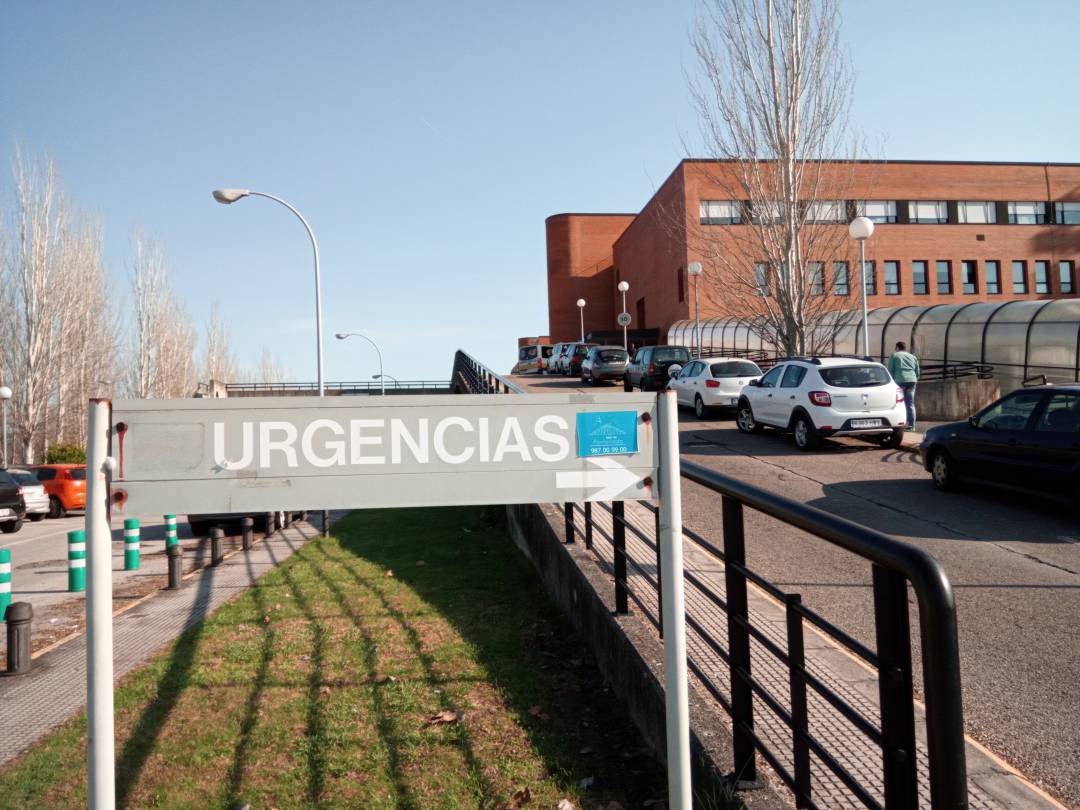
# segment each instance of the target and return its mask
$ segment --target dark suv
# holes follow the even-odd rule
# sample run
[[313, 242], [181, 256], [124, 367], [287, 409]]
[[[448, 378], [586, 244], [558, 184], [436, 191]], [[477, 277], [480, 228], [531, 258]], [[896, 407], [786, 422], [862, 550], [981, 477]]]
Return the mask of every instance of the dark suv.
[[673, 365], [685, 366], [691, 359], [687, 348], [680, 346], [647, 346], [638, 349], [628, 366], [624, 378], [624, 391], [629, 392], [638, 386], [642, 391], [663, 390], [669, 381], [668, 369]]
[[21, 486], [6, 470], [0, 470], [0, 531], [7, 533], [13, 533], [20, 530], [24, 520], [26, 509]]

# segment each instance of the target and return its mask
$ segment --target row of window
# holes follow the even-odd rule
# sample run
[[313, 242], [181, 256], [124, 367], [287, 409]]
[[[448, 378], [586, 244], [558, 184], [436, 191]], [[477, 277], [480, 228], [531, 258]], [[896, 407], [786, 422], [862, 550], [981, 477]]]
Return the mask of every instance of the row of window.
[[[952, 295], [957, 284], [963, 295], [977, 295], [981, 290], [988, 295], [1002, 294], [1003, 286], [1000, 260], [984, 260], [981, 279], [978, 260], [959, 261], [959, 279], [954, 278], [953, 261], [937, 259], [931, 276], [929, 261], [913, 259], [906, 283], [901, 276], [900, 261], [886, 260], [882, 264], [883, 295], [901, 295], [906, 284], [910, 284], [910, 292], [915, 295], [928, 295], [932, 287], [937, 294]], [[1057, 269], [1057, 290], [1053, 292], [1051, 262], [1046, 260], [1014, 260], [1011, 264], [1011, 291], [1017, 294], [1072, 294], [1075, 290], [1074, 265], [1073, 261], [1059, 261]], [[851, 293], [848, 263], [844, 261], [833, 261], [830, 290], [833, 295], [846, 296]], [[811, 295], [826, 295], [826, 268], [824, 262], [807, 262], [807, 280]], [[757, 262], [754, 267], [758, 295], [767, 296], [771, 295], [770, 268], [766, 262]], [[875, 262], [865, 262], [866, 295], [877, 295], [879, 278]]]
[[[1008, 202], [978, 201], [915, 200], [911, 201], [877, 200], [845, 201], [844, 200], [806, 202], [803, 208], [807, 223], [845, 223], [857, 216], [865, 216], [879, 224], [901, 223], [924, 224], [995, 224], [1002, 221], [1011, 224], [1047, 224], [1048, 206], [1052, 211], [1051, 221], [1060, 224], [1080, 224], [1080, 202], [1012, 201]], [[753, 223], [773, 223], [783, 220], [782, 204], [778, 202], [766, 202], [753, 205], [747, 201], [701, 200], [700, 205], [700, 222], [704, 225], [723, 225], [740, 224], [747, 220]]]

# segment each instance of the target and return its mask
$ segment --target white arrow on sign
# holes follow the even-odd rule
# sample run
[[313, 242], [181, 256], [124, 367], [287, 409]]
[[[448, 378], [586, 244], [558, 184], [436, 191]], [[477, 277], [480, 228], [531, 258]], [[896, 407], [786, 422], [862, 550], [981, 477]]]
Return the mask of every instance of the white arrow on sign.
[[587, 459], [599, 469], [589, 470], [556, 472], [556, 489], [588, 489], [600, 487], [598, 491], [587, 496], [587, 500], [605, 501], [613, 499], [630, 487], [640, 482], [640, 478], [613, 459], [601, 457]]

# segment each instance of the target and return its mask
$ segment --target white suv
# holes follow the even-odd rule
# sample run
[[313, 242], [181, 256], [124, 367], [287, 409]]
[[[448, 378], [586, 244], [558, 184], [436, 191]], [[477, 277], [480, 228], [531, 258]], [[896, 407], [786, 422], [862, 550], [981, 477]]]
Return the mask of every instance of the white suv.
[[743, 388], [740, 394], [736, 421], [739, 430], [745, 433], [759, 433], [764, 425], [792, 432], [799, 450], [814, 450], [825, 436], [851, 435], [875, 439], [886, 447], [899, 447], [903, 438], [906, 416], [903, 393], [884, 366], [879, 363], [850, 358], [831, 357], [827, 358], [794, 358], [780, 362], [762, 377]]

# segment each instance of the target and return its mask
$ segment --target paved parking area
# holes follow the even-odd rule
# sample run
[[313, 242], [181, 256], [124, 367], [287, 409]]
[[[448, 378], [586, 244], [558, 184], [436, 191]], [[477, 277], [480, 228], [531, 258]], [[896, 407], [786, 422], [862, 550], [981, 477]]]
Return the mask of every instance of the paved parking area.
[[[1080, 678], [1075, 677], [1080, 642], [1080, 524], [1070, 512], [1035, 500], [969, 489], [949, 494], [936, 492], [912, 449], [884, 450], [853, 439], [829, 441], [816, 453], [800, 453], [788, 437], [769, 431], [753, 437], [739, 433], [729, 418], [698, 420], [687, 410], [681, 417], [682, 451], [688, 459], [893, 535], [925, 549], [942, 562], [954, 586], [958, 607], [965, 717], [970, 735], [1068, 804], [1080, 807]], [[869, 565], [844, 551], [763, 516], [747, 513], [747, 554], [749, 566], [786, 591], [801, 593], [805, 603], [865, 642], [873, 642]], [[682, 492], [685, 525], [707, 536], [720, 537], [720, 504], [714, 494], [688, 483]], [[581, 388], [575, 380], [518, 377], [517, 381], [536, 393]], [[921, 667], [916, 640], [914, 665]]]

